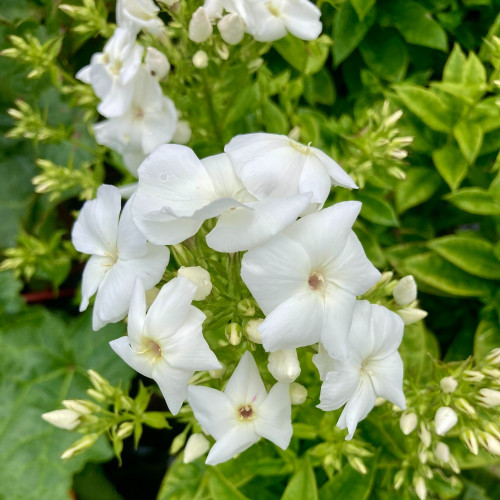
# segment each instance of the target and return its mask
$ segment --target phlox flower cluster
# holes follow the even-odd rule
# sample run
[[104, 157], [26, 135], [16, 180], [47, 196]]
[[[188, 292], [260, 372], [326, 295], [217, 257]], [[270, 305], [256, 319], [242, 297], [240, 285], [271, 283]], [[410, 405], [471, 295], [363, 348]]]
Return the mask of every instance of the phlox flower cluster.
[[[294, 381], [301, 373], [297, 349], [311, 345], [318, 353], [312, 357], [323, 383], [318, 407], [326, 412], [345, 406], [337, 425], [348, 430], [347, 440], [351, 438], [359, 421], [365, 418], [380, 395], [404, 410], [402, 361], [397, 350], [402, 339], [404, 324], [401, 317], [382, 306], [357, 299], [377, 283], [381, 275], [370, 262], [352, 228], [362, 204], [349, 200], [323, 208], [332, 186], [357, 188], [347, 173], [330, 157], [314, 147], [303, 145], [285, 136], [259, 133], [237, 136], [226, 145], [224, 153], [200, 159], [187, 146], [168, 144], [155, 149], [138, 168], [138, 188], [123, 208], [121, 216], [119, 190], [112, 186], [101, 186], [95, 199], [84, 204], [73, 230], [73, 243], [78, 250], [91, 255], [83, 275], [81, 309], [85, 309], [95, 292], [94, 330], [128, 316], [128, 335], [111, 342], [112, 349], [136, 371], [157, 381], [172, 414], [178, 414], [186, 398], [203, 431], [217, 441], [208, 454], [207, 463], [214, 465], [229, 459], [264, 437], [285, 450], [292, 436], [291, 403], [302, 404], [306, 396]], [[213, 219], [205, 227], [206, 243], [214, 252], [245, 252], [241, 260], [241, 277], [265, 317], [254, 321], [250, 338], [268, 353], [267, 369], [277, 382], [268, 390], [262, 381], [260, 369], [249, 351], [244, 352], [223, 390], [189, 384], [196, 371], [221, 371], [222, 367], [203, 334], [205, 315], [191, 302], [205, 299], [211, 293], [210, 276], [203, 267], [183, 268], [154, 295], [147, 291], [161, 281], [170, 257], [167, 245], [177, 245], [196, 234], [208, 219]]]
[[321, 12], [310, 0], [205, 0], [204, 5], [195, 11], [190, 22], [189, 33], [191, 40], [201, 43], [208, 39], [213, 31], [212, 24], [216, 24], [222, 38], [227, 44], [238, 44], [246, 33], [250, 34], [256, 41], [269, 42], [277, 40], [290, 33], [296, 37], [305, 40], [314, 40], [319, 36], [322, 30], [322, 24], [320, 20]]
[[158, 15], [159, 9], [152, 0], [118, 0], [116, 8], [117, 18], [117, 27], [113, 35], [106, 44], [102, 52], [94, 54], [89, 65], [81, 69], [76, 75], [78, 79], [91, 85], [100, 102], [97, 109], [105, 119], [94, 125], [96, 141], [116, 151], [122, 155], [125, 166], [136, 177], [137, 169], [141, 162], [160, 145], [170, 142], [174, 137], [178, 124], [178, 115], [173, 101], [163, 94], [159, 81], [167, 75], [170, 67], [168, 60], [164, 54], [151, 46], [146, 49], [136, 41], [138, 35], [142, 30], [157, 36], [163, 31], [163, 24]]

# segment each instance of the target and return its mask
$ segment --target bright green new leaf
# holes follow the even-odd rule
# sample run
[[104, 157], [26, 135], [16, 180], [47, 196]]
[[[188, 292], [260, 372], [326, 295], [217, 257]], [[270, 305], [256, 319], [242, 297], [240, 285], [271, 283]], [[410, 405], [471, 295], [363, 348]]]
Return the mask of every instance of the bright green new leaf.
[[435, 171], [424, 167], [412, 167], [407, 173], [406, 179], [398, 184], [395, 191], [395, 200], [398, 213], [402, 213], [410, 208], [420, 205], [429, 199], [437, 190], [442, 182]]
[[464, 67], [467, 59], [460, 46], [457, 42], [455, 44], [452, 51], [445, 65], [443, 72], [443, 82], [452, 83], [462, 83], [463, 79]]
[[273, 43], [273, 48], [294, 68], [301, 72], [305, 71], [307, 60], [307, 53], [305, 49], [305, 42], [297, 38], [290, 34], [287, 35], [287, 36], [278, 40]]
[[413, 274], [416, 279], [436, 289], [448, 294], [461, 297], [479, 297], [489, 295], [494, 287], [490, 282], [471, 275], [463, 271], [438, 255], [431, 253], [426, 253], [411, 257], [405, 260], [403, 264], [408, 273]]
[[374, 9], [360, 22], [355, 11], [349, 2], [344, 2], [340, 7], [334, 19], [334, 39], [333, 52], [335, 65], [337, 66], [349, 56], [356, 48], [363, 39], [370, 28], [374, 24], [376, 17]]
[[492, 244], [486, 240], [462, 236], [446, 236], [428, 242], [429, 248], [459, 268], [475, 276], [487, 279], [500, 279], [500, 262], [494, 253]]
[[482, 128], [478, 125], [467, 120], [461, 120], [453, 129], [454, 136], [457, 141], [461, 151], [468, 163], [472, 165], [480, 152], [483, 141], [484, 134]]
[[362, 21], [370, 11], [375, 4], [377, 0], [349, 0], [355, 10], [360, 21]]
[[291, 479], [286, 488], [281, 500], [318, 500], [318, 493], [315, 473], [308, 459], [306, 457], [299, 465], [297, 470]]
[[366, 193], [359, 193], [357, 196], [358, 200], [362, 202], [362, 207], [360, 215], [367, 220], [376, 224], [387, 226], [398, 226], [399, 222], [396, 214], [392, 206], [386, 201], [383, 198]]
[[474, 337], [474, 356], [478, 362], [484, 360], [487, 354], [500, 345], [500, 327], [493, 313], [480, 322], [476, 330]]
[[210, 498], [221, 500], [250, 500], [245, 496], [234, 486], [234, 484], [227, 479], [218, 468], [215, 467], [208, 470], [208, 486], [210, 493]]
[[470, 52], [466, 62], [465, 62], [463, 70], [463, 82], [467, 84], [478, 85], [484, 85], [486, 82], [486, 72], [485, 68], [478, 57], [474, 52]]
[[450, 142], [440, 149], [436, 150], [432, 153], [432, 158], [437, 169], [441, 176], [452, 190], [457, 189], [467, 174], [468, 170], [468, 166], [467, 162], [456, 145]]
[[263, 120], [265, 125], [266, 131], [270, 133], [281, 134], [286, 134], [290, 129], [287, 118], [279, 106], [278, 106], [271, 100], [269, 99], [264, 102], [262, 110], [263, 110]]
[[304, 80], [304, 96], [308, 103], [313, 106], [318, 103], [325, 105], [333, 105], [336, 96], [334, 83], [330, 73], [326, 68], [322, 68], [321, 70], [313, 75], [308, 75]]
[[91, 316], [89, 312], [70, 324], [66, 323], [58, 317], [42, 309], [32, 308], [25, 313], [3, 324], [0, 331], [0, 442], [0, 497], [5, 499], [50, 500], [68, 497], [73, 473], [81, 468], [86, 460], [109, 460], [112, 455], [110, 447], [103, 440], [84, 454], [64, 463], [60, 459], [60, 454], [81, 436], [77, 434], [55, 428], [40, 418], [42, 413], [60, 408], [61, 399], [86, 398], [85, 390], [91, 385], [85, 373], [90, 367], [115, 384], [125, 385], [133, 372], [112, 351], [107, 342], [124, 334], [124, 325], [109, 325], [97, 334], [91, 330]]
[[465, 188], [445, 196], [445, 199], [449, 201], [459, 208], [469, 213], [481, 215], [500, 215], [500, 201], [489, 192], [477, 187], [473, 187], [469, 188]]
[[323, 69], [330, 50], [330, 46], [332, 45], [332, 41], [330, 37], [326, 35], [322, 35], [317, 39], [309, 42], [304, 46], [304, 50], [307, 55], [307, 59], [305, 68], [305, 72], [308, 76], [314, 74]]
[[409, 85], [400, 85], [395, 88], [397, 94], [405, 106], [423, 121], [430, 128], [437, 131], [447, 133], [451, 132], [452, 128], [452, 123], [450, 117], [450, 112], [443, 100], [434, 92], [425, 88]]

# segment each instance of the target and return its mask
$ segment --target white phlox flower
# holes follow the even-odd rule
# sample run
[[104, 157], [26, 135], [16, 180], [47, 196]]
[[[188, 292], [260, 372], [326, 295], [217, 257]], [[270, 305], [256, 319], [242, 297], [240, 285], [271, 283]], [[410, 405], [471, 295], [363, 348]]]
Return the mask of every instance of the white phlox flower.
[[158, 15], [160, 8], [151, 0], [117, 0], [116, 13], [117, 22], [118, 26], [126, 28], [135, 34], [142, 30], [147, 32], [155, 36], [159, 35], [164, 25]]
[[217, 26], [223, 40], [227, 43], [231, 45], [238, 44], [242, 39], [244, 35], [245, 29], [245, 25], [242, 19], [239, 15], [234, 13], [230, 13], [221, 18], [217, 24]]
[[249, 194], [235, 175], [229, 158], [224, 154], [215, 155], [200, 161], [192, 150], [185, 146], [171, 144], [161, 146], [143, 162], [138, 171], [139, 183], [132, 205], [134, 221], [149, 241], [159, 244], [177, 244], [194, 235], [206, 219], [218, 216], [218, 221], [215, 227], [206, 237], [207, 244], [216, 251], [231, 252], [245, 250], [262, 243], [293, 222], [309, 203], [309, 195], [296, 195], [259, 201]]
[[142, 375], [154, 379], [161, 391], [172, 414], [177, 414], [186, 398], [188, 381], [196, 371], [220, 369], [221, 365], [203, 337], [202, 324], [206, 317], [200, 310], [191, 305], [197, 287], [187, 278], [179, 277], [173, 279], [164, 286], [147, 312], [144, 287], [139, 279], [135, 284], [128, 317], [128, 335], [110, 342], [110, 346], [125, 362]]
[[401, 342], [404, 328], [403, 322], [399, 316], [380, 305], [371, 304], [367, 301], [357, 301], [349, 334], [350, 357], [342, 360], [335, 359], [334, 370], [328, 373], [321, 389], [319, 408], [326, 411], [335, 410], [346, 404], [337, 424], [340, 429], [348, 428], [347, 439], [351, 439], [359, 421], [363, 420], [373, 408], [377, 396], [383, 397], [402, 409], [406, 408], [404, 395], [402, 390], [403, 378], [403, 363], [397, 350]]
[[253, 133], [235, 136], [225, 147], [225, 152], [229, 155], [236, 173], [247, 190], [258, 199], [293, 195], [297, 193], [312, 193], [311, 203], [316, 203], [322, 206], [329, 194], [332, 185], [350, 188], [358, 188], [346, 172], [332, 159], [320, 150], [310, 146], [303, 145], [283, 135], [263, 133]]
[[165, 55], [161, 52], [153, 47], [148, 47], [146, 51], [145, 62], [144, 60], [145, 66], [149, 73], [159, 81], [166, 77], [170, 70], [170, 63]]
[[216, 442], [209, 452], [206, 463], [210, 465], [216, 465], [227, 460], [247, 449], [262, 437], [269, 440], [284, 450], [288, 447], [292, 435], [291, 408], [288, 384], [276, 383], [268, 394], [263, 383], [254, 359], [250, 352], [246, 350], [223, 392], [207, 387], [189, 385], [188, 390], [188, 401], [196, 418], [204, 430], [215, 438]]
[[149, 244], [131, 220], [130, 201], [125, 205], [120, 218], [121, 200], [119, 191], [115, 186], [103, 185], [98, 189], [96, 199], [86, 202], [82, 208], [72, 230], [72, 241], [75, 248], [80, 252], [92, 255], [84, 268], [82, 283], [82, 296], [80, 311], [87, 310], [89, 298], [97, 292], [93, 312], [93, 329], [98, 330], [106, 324], [119, 321], [125, 317], [128, 311], [135, 281], [138, 277], [146, 289], [151, 288], [159, 282], [169, 261], [169, 248]]
[[268, 357], [268, 363], [267, 367], [269, 371], [277, 381], [290, 384], [299, 376], [301, 370], [297, 355], [296, 349], [286, 349], [284, 350], [280, 350], [270, 353]]
[[199, 7], [194, 13], [190, 21], [189, 26], [189, 39], [197, 43], [201, 43], [207, 40], [213, 32], [213, 28], [211, 22], [208, 15], [206, 11], [203, 7]]
[[123, 155], [125, 164], [133, 175], [137, 177], [137, 168], [147, 155], [151, 153], [157, 148], [171, 140], [175, 132], [177, 124], [177, 112], [171, 99], [163, 95], [161, 87], [143, 66], [134, 80], [133, 91], [129, 107], [121, 116], [102, 121], [93, 126], [97, 142], [110, 148]]
[[359, 241], [351, 228], [361, 208], [361, 203], [354, 201], [340, 203], [306, 216], [291, 225], [263, 245], [247, 252], [242, 259], [241, 277], [267, 317], [259, 327], [264, 348], [268, 351], [295, 348], [310, 345], [320, 341], [332, 357], [346, 356], [348, 335], [357, 296], [366, 292], [380, 279], [380, 273], [367, 258]]
[[247, 17], [244, 18], [247, 26], [247, 30], [257, 41], [268, 42], [277, 40], [286, 36], [288, 31], [297, 38], [305, 40], [314, 40], [321, 34], [322, 28], [322, 24], [320, 20], [321, 12], [313, 3], [307, 0], [266, 0], [256, 1], [248, 0], [244, 2], [239, 2], [245, 4]]
[[129, 108], [134, 90], [134, 79], [138, 72], [141, 65], [144, 48], [135, 42], [135, 36], [125, 29], [117, 28], [105, 46], [103, 52], [94, 54], [91, 60], [91, 64], [81, 69], [75, 77], [91, 85], [95, 93], [101, 100], [97, 108], [100, 114], [108, 118], [119, 116], [126, 112]]

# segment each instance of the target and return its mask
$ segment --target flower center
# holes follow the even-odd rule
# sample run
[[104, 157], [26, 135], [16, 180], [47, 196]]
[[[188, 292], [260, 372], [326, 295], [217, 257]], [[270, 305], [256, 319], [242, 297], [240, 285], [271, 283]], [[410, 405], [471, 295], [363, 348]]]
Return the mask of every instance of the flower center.
[[142, 341], [142, 348], [139, 354], [144, 354], [149, 358], [152, 363], [156, 362], [162, 355], [162, 351], [160, 346], [157, 342], [152, 339], [145, 337]]
[[134, 120], [141, 120], [143, 119], [145, 114], [143, 109], [136, 107], [133, 110], [133, 116]]
[[247, 405], [241, 406], [238, 410], [239, 419], [244, 421], [248, 421], [253, 419], [254, 417], [254, 411], [252, 406], [248, 404]]
[[281, 14], [278, 8], [273, 5], [269, 2], [267, 5], [267, 8], [270, 13], [275, 17], [280, 17], [280, 13]]
[[369, 367], [369, 363], [368, 360], [366, 360], [362, 362], [362, 363], [359, 371], [360, 375], [366, 375], [371, 377], [373, 376], [373, 372], [372, 371]]
[[308, 279], [308, 284], [310, 289], [316, 291], [320, 290], [319, 291], [323, 290], [325, 286], [325, 282], [324, 278], [322, 274], [318, 272], [312, 272]]
[[119, 257], [118, 252], [116, 249], [113, 253], [109, 252], [105, 252], [105, 256], [106, 256], [108, 260], [104, 265], [108, 267], [111, 267], [115, 265]]
[[295, 141], [290, 139], [289, 142], [292, 147], [296, 150], [305, 155], [308, 155], [310, 151], [310, 144], [312, 143], [308, 143], [308, 145], [303, 145]]
[[110, 66], [110, 70], [114, 75], [118, 75], [120, 72], [122, 68], [123, 64], [121, 60], [116, 59], [113, 62]]

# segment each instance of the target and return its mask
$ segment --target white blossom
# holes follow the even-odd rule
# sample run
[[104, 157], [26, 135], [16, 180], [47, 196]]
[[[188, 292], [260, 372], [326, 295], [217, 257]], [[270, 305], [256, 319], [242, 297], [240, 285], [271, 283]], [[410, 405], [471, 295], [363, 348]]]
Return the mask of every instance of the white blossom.
[[301, 347], [321, 341], [332, 357], [341, 357], [345, 355], [348, 334], [356, 301], [356, 296], [363, 294], [378, 281], [380, 274], [367, 258], [359, 241], [351, 228], [361, 208], [360, 202], [350, 201], [340, 203], [304, 217], [264, 244], [247, 252], [242, 259], [241, 276], [264, 313], [268, 316], [259, 328], [264, 348], [268, 351]]
[[445, 463], [448, 463], [450, 459], [450, 450], [448, 446], [444, 443], [443, 442], [439, 442], [436, 446], [434, 452], [434, 453], [437, 459]]
[[458, 382], [457, 381], [454, 377], [448, 376], [447, 377], [443, 377], [440, 381], [440, 386], [442, 391], [446, 393], [452, 393], [456, 390], [458, 386]]
[[401, 279], [396, 285], [393, 290], [393, 296], [396, 303], [401, 306], [404, 306], [409, 304], [416, 300], [417, 296], [417, 287], [413, 275], [408, 275]]
[[404, 326], [400, 318], [383, 306], [371, 304], [366, 301], [357, 301], [349, 334], [350, 357], [343, 360], [335, 360], [334, 370], [328, 373], [321, 389], [319, 408], [326, 411], [335, 410], [346, 404], [336, 426], [342, 429], [347, 427], [348, 431], [347, 439], [351, 439], [358, 423], [367, 416], [373, 407], [377, 396], [383, 397], [399, 407], [405, 409], [405, 398], [402, 390], [403, 376], [403, 364], [397, 349], [401, 343]]
[[128, 317], [128, 335], [109, 342], [112, 349], [128, 364], [139, 373], [156, 381], [172, 414], [177, 414], [186, 398], [188, 381], [196, 371], [219, 369], [221, 365], [203, 337], [202, 324], [206, 317], [200, 310], [191, 305], [197, 287], [187, 278], [177, 277], [163, 286], [158, 296], [147, 312], [144, 286], [139, 280], [135, 284]]
[[170, 70], [170, 64], [166, 55], [161, 52], [153, 47], [148, 47], [146, 51], [145, 64], [146, 68], [150, 74], [158, 80], [162, 80], [166, 77]]
[[133, 202], [134, 221], [149, 240], [158, 244], [177, 244], [195, 234], [206, 219], [218, 216], [218, 221], [215, 227], [206, 237], [207, 245], [218, 251], [227, 252], [235, 252], [259, 245], [279, 232], [294, 221], [307, 205], [309, 197], [305, 194], [259, 201], [249, 194], [235, 175], [229, 158], [224, 154], [215, 155], [200, 161], [191, 149], [183, 145], [163, 145], [155, 151], [143, 162], [139, 169], [139, 183]]
[[416, 493], [419, 499], [420, 500], [426, 500], [427, 496], [427, 487], [424, 479], [420, 476], [416, 476], [414, 479], [414, 485]]
[[179, 120], [177, 123], [177, 126], [171, 142], [178, 144], [186, 144], [190, 141], [192, 133], [189, 123], [183, 120]]
[[108, 118], [119, 116], [126, 112], [129, 108], [134, 90], [134, 80], [141, 66], [143, 48], [135, 42], [135, 37], [127, 30], [118, 28], [106, 44], [102, 53], [97, 53], [92, 56], [91, 64], [80, 70], [77, 74], [77, 78], [91, 85], [95, 93], [101, 100], [97, 108], [100, 114]]
[[225, 151], [229, 156], [234, 166], [235, 171], [247, 190], [258, 199], [287, 196], [299, 193], [312, 193], [310, 203], [316, 203], [322, 206], [329, 194], [332, 185], [350, 188], [358, 188], [346, 172], [332, 159], [320, 150], [310, 146], [305, 146], [283, 135], [263, 133], [254, 133], [235, 136], [225, 147]]
[[293, 405], [300, 405], [304, 403], [307, 397], [308, 393], [307, 389], [302, 385], [298, 383], [294, 382], [290, 386], [289, 390], [291, 403]]
[[211, 22], [207, 13], [203, 7], [199, 7], [194, 13], [190, 21], [189, 26], [189, 38], [193, 41], [197, 43], [201, 43], [207, 40], [211, 35], [213, 30]]
[[193, 56], [192, 61], [194, 66], [199, 69], [202, 69], [207, 67], [209, 62], [207, 53], [202, 50], [198, 50]]
[[269, 354], [267, 367], [269, 371], [277, 381], [290, 384], [299, 376], [301, 371], [296, 349], [286, 349], [284, 350], [278, 350]]
[[70, 409], [61, 409], [49, 412], [43, 413], [42, 416], [43, 419], [56, 427], [67, 430], [72, 430], [76, 428], [80, 423], [80, 414]]
[[169, 261], [169, 249], [147, 243], [145, 237], [141, 234], [132, 221], [130, 210], [130, 200], [125, 206], [120, 217], [121, 202], [120, 193], [115, 186], [103, 185], [98, 190], [96, 199], [86, 202], [81, 210], [72, 230], [72, 243], [78, 251], [91, 255], [83, 272], [82, 289], [82, 297], [80, 311], [87, 309], [90, 297], [97, 292], [93, 312], [93, 329], [98, 330], [108, 323], [119, 321], [125, 317], [129, 308], [133, 288], [136, 278], [140, 278], [145, 288], [150, 289], [159, 282]]
[[223, 392], [207, 387], [189, 385], [188, 390], [188, 401], [192, 408], [194, 414], [204, 431], [212, 435], [217, 441], [208, 454], [206, 463], [213, 466], [225, 461], [242, 452], [258, 441], [261, 437], [269, 440], [284, 450], [288, 447], [292, 434], [290, 394], [288, 384], [275, 383], [268, 394], [263, 383], [254, 359], [250, 352], [246, 351], [228, 382]]
[[427, 317], [428, 313], [421, 309], [407, 307], [409, 308], [405, 308], [399, 309], [395, 312], [403, 319], [405, 325], [409, 325], [421, 320]]
[[192, 462], [198, 458], [206, 453], [210, 447], [209, 441], [200, 433], [193, 433], [188, 439], [184, 450], [183, 459], [183, 463], [187, 464]]
[[403, 413], [400, 419], [400, 427], [403, 434], [408, 435], [414, 431], [417, 425], [418, 421], [417, 415], [413, 411], [408, 413]]
[[440, 407], [437, 411], [435, 415], [434, 422], [435, 431], [439, 436], [443, 436], [456, 425], [458, 419], [457, 415], [453, 409], [449, 407]]
[[126, 28], [135, 34], [142, 30], [147, 32], [155, 36], [159, 35], [164, 25], [158, 15], [159, 9], [152, 0], [117, 0], [116, 14], [118, 26]]
[[177, 114], [174, 103], [168, 97], [164, 96], [158, 82], [143, 68], [136, 77], [130, 106], [124, 114], [98, 123], [94, 127], [96, 141], [100, 144], [107, 146], [123, 155], [125, 164], [133, 175], [137, 177], [137, 169], [146, 156], [151, 153], [157, 148], [171, 140], [176, 129], [177, 121]]
[[234, 13], [230, 13], [221, 18], [217, 24], [217, 26], [223, 40], [227, 43], [231, 45], [235, 45], [239, 43], [242, 39], [244, 35], [245, 27], [244, 23], [242, 19], [239, 15]]
[[477, 397], [478, 401], [487, 407], [494, 407], [500, 405], [500, 391], [492, 389], [487, 388], [483, 388], [479, 390], [479, 394]]
[[196, 286], [196, 292], [193, 300], [203, 300], [210, 294], [212, 289], [212, 285], [209, 272], [201, 267], [199, 266], [191, 267], [187, 267], [181, 266], [178, 271], [178, 275], [186, 278], [192, 281]]

